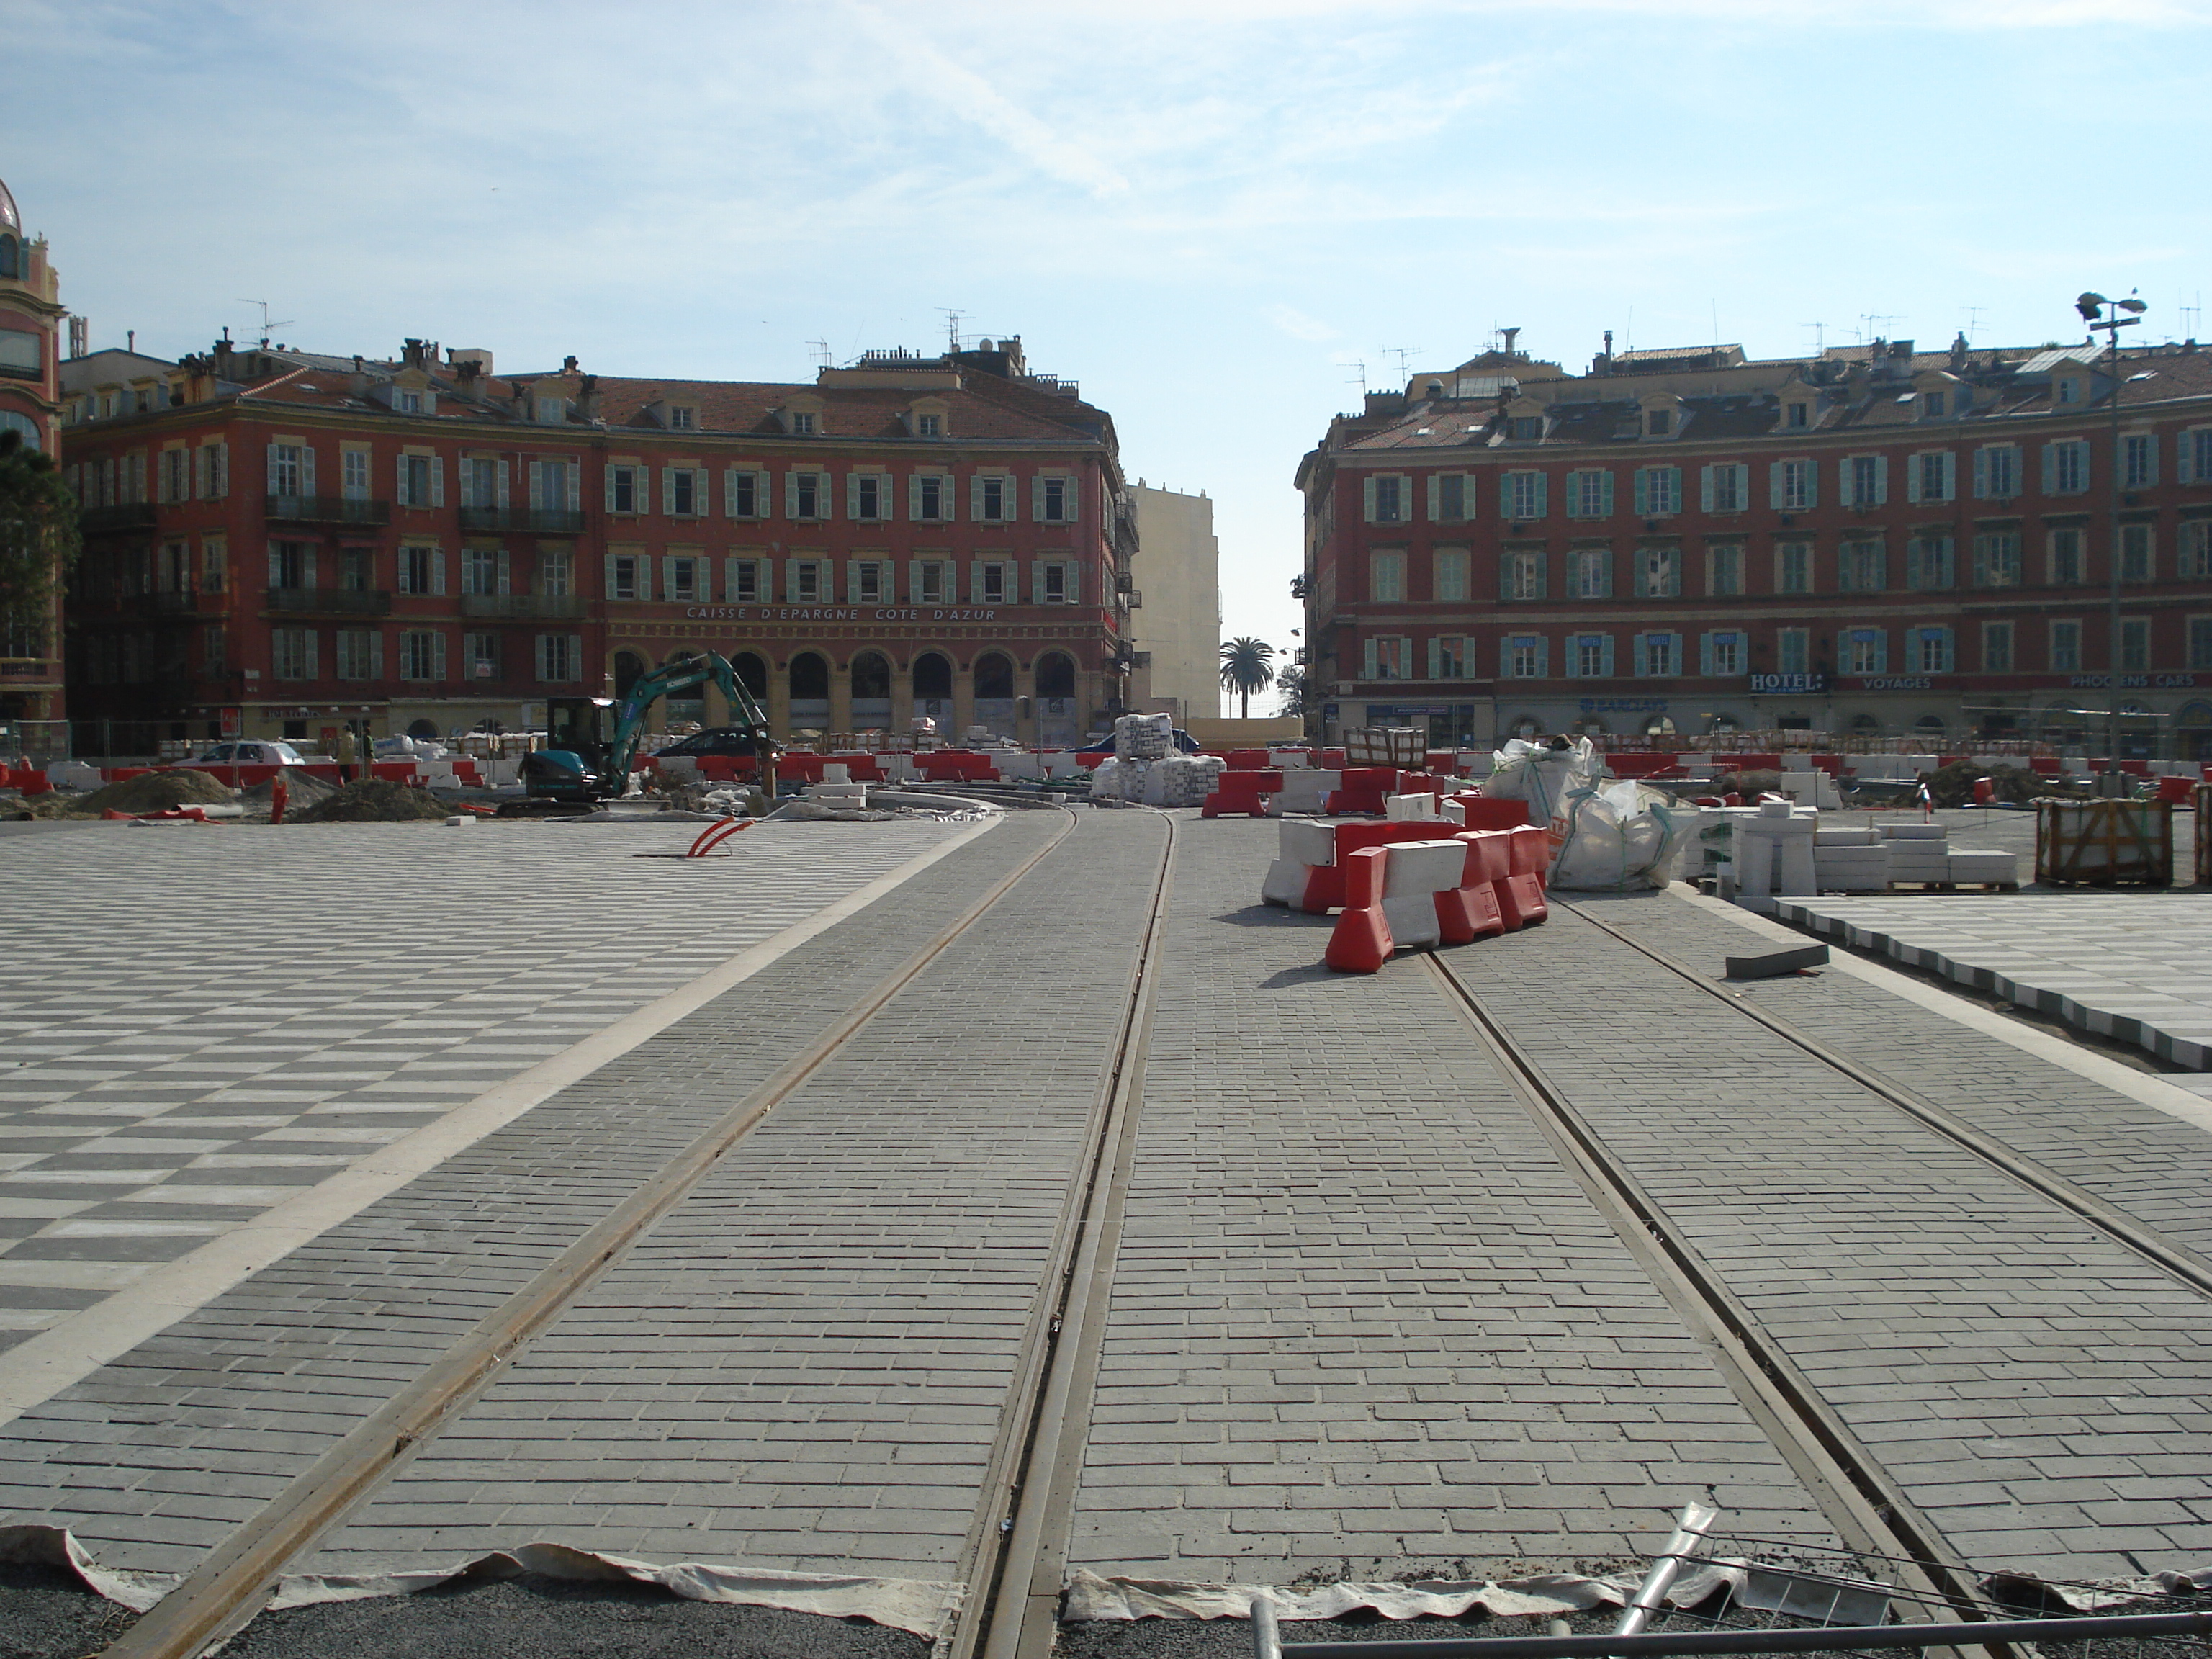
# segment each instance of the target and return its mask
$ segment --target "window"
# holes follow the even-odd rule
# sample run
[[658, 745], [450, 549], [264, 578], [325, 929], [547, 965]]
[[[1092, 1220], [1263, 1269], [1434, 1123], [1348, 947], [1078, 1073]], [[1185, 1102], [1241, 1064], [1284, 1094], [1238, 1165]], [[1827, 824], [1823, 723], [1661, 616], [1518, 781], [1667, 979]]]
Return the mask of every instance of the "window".
[[1856, 507], [1882, 505], [1887, 500], [1887, 470], [1884, 457], [1869, 455], [1847, 458], [1840, 465], [1843, 505]]
[[1743, 548], [1735, 543], [1711, 545], [1707, 550], [1707, 586], [1709, 594], [1715, 597], [1736, 597], [1743, 593]]
[[1432, 592], [1436, 601], [1449, 603], [1465, 602], [1469, 596], [1469, 555], [1466, 549], [1438, 549], [1433, 555]]
[[1777, 647], [1778, 672], [1785, 674], [1801, 675], [1810, 672], [1809, 630], [1801, 628], [1778, 629]]
[[1794, 401], [1785, 405], [1784, 424], [1787, 428], [1802, 429], [1809, 427], [1810, 404], [1802, 401]]
[[2055, 621], [2051, 623], [2051, 668], [2055, 671], [2079, 671], [2081, 666], [2081, 624], [2077, 621]]
[[1071, 480], [1063, 476], [1042, 475], [1034, 481], [1036, 517], [1040, 523], [1068, 523], [1073, 520], [1073, 492]]
[[1519, 441], [1540, 440], [1543, 433], [1543, 420], [1541, 416], [1513, 416], [1510, 421], [1509, 435], [1510, 439]]
[[1704, 660], [1701, 664], [1701, 672], [1709, 677], [1732, 678], [1746, 673], [1747, 637], [1740, 631], [1717, 631], [1706, 635], [1702, 642]]
[[565, 547], [541, 548], [538, 555], [537, 572], [538, 592], [546, 597], [568, 597], [574, 591], [574, 558], [572, 550]]
[[703, 504], [700, 470], [690, 467], [672, 466], [663, 470], [663, 510], [668, 515], [677, 517], [696, 517], [703, 515]]
[[2060, 529], [2051, 532], [2049, 540], [2049, 580], [2055, 586], [2079, 585], [2085, 580], [2082, 532], [2076, 529]]
[[1905, 586], [1909, 590], [1923, 591], [1951, 588], [1954, 584], [1954, 538], [1948, 534], [1933, 534], [1908, 538], [1905, 547]]
[[[209, 677], [219, 677], [227, 673], [227, 633], [223, 624], [215, 623], [205, 626], [201, 631], [201, 672]], [[40, 652], [25, 652], [27, 655], [43, 654]]]
[[634, 465], [617, 465], [607, 467], [605, 509], [611, 513], [635, 515], [644, 512], [649, 489], [649, 469]]
[[1004, 523], [1012, 520], [1012, 480], [1002, 475], [979, 475], [970, 481], [973, 500], [973, 516], [978, 523]]
[[769, 598], [765, 581], [766, 562], [757, 558], [732, 556], [726, 563], [726, 596], [732, 603], [750, 604], [764, 602]]
[[2147, 582], [2153, 579], [2155, 565], [2152, 526], [2148, 524], [2125, 524], [2120, 528], [2121, 580], [2129, 582]]
[[2183, 481], [2212, 484], [2212, 428], [2197, 429], [2179, 434], [2178, 442], [2181, 447]]
[[506, 585], [501, 579], [505, 556], [501, 549], [471, 547], [464, 550], [461, 555], [461, 593], [469, 596], [496, 595], [505, 591]]
[[2148, 488], [2157, 483], [2157, 452], [2154, 438], [2149, 434], [2130, 434], [2122, 436], [2120, 455], [2123, 489], [2130, 490]]
[[789, 596], [795, 604], [822, 603], [825, 599], [823, 562], [810, 558], [798, 558], [790, 561], [790, 583]]
[[398, 501], [400, 505], [422, 507], [442, 505], [442, 469], [435, 458], [422, 455], [404, 455], [398, 458]]
[[398, 592], [404, 594], [432, 595], [443, 592], [442, 553], [435, 548], [422, 546], [403, 546], [398, 551], [397, 562]]
[[214, 499], [228, 495], [228, 443], [216, 442], [202, 445], [198, 453], [198, 492], [204, 499]]
[[1944, 627], [1923, 627], [1908, 629], [1909, 672], [1923, 675], [1951, 672], [1954, 665], [1953, 630]]
[[1376, 603], [1399, 603], [1405, 599], [1404, 575], [1404, 555], [1400, 552], [1376, 552], [1370, 556], [1370, 599]]
[[2124, 672], [2147, 671], [2151, 665], [2151, 624], [2148, 619], [2123, 619], [2120, 625], [2121, 668]]
[[1505, 554], [1501, 560], [1502, 596], [1510, 600], [1533, 600], [1546, 598], [1544, 554], [1534, 551], [1517, 551]]
[[947, 578], [948, 567], [943, 561], [922, 560], [915, 562], [912, 568], [912, 602], [920, 605], [935, 605], [950, 603]]
[[763, 475], [754, 471], [732, 469], [725, 473], [725, 508], [726, 515], [732, 519], [753, 519], [763, 516], [766, 496]]
[[444, 637], [441, 632], [428, 630], [405, 630], [399, 635], [399, 678], [408, 682], [434, 682], [444, 678]]
[[2177, 575], [2185, 580], [2212, 577], [2212, 520], [2197, 520], [2185, 522], [2180, 526]]
[[2052, 442], [2045, 447], [2044, 488], [2046, 494], [2079, 494], [2087, 489], [2088, 445], [2085, 440], [2069, 440]]
[[1465, 474], [1436, 475], [1430, 479], [1431, 516], [1433, 521], [1446, 523], [1466, 522], [1474, 517], [1474, 494], [1470, 478]]
[[975, 590], [971, 595], [978, 603], [992, 605], [1010, 603], [1012, 567], [1004, 562], [988, 561], [980, 562], [976, 571], [977, 580]]
[[1433, 679], [1462, 679], [1468, 676], [1468, 642], [1463, 635], [1433, 636], [1430, 641], [1431, 666], [1430, 678]]
[[1366, 678], [1372, 680], [1403, 679], [1409, 677], [1410, 640], [1402, 636], [1370, 635], [1365, 641], [1366, 660]]
[[280, 628], [270, 630], [272, 677], [278, 680], [299, 681], [314, 678], [314, 630], [295, 628]]
[[650, 599], [647, 562], [641, 555], [609, 555], [605, 562], [606, 598], [614, 600], [631, 600]]
[[672, 406], [667, 410], [669, 428], [675, 430], [691, 430], [696, 428], [696, 410], [687, 406]]
[[1923, 415], [1924, 418], [1941, 418], [1946, 411], [1946, 395], [1942, 390], [1931, 390], [1923, 395]]
[[1973, 586], [1979, 587], [2012, 587], [2021, 585], [2021, 538], [2018, 532], [2007, 531], [1977, 534], [1973, 540]]
[[2020, 450], [2016, 445], [1984, 446], [1974, 453], [1975, 471], [1974, 493], [1977, 499], [2009, 499], [2020, 494]]
[[161, 458], [161, 499], [167, 502], [179, 502], [188, 500], [191, 495], [191, 472], [190, 451], [181, 447], [164, 450]]
[[269, 585], [273, 589], [294, 590], [314, 587], [313, 548], [307, 544], [287, 541], [271, 543], [269, 549]]
[[2070, 404], [2078, 401], [2078, 382], [2071, 377], [2058, 378], [2055, 382], [2055, 401], [2061, 404]]
[[399, 390], [395, 392], [393, 406], [398, 412], [411, 414], [419, 414], [422, 412], [422, 393], [418, 390]]
[[815, 413], [798, 410], [791, 415], [791, 430], [794, 435], [816, 435], [817, 423]]
[[222, 536], [209, 536], [203, 538], [201, 586], [203, 592], [222, 593], [227, 589], [227, 543]]
[[458, 471], [462, 507], [483, 509], [503, 507], [506, 504], [506, 471], [504, 464], [494, 457], [464, 457], [459, 463]]
[[1673, 411], [1665, 410], [1654, 410], [1647, 412], [1645, 419], [1645, 431], [1650, 436], [1668, 436], [1673, 429]]
[[887, 516], [889, 480], [882, 475], [856, 471], [848, 476], [848, 507], [849, 518], [862, 521], [879, 521]]
[[580, 467], [565, 459], [541, 459], [530, 462], [532, 509], [550, 512], [576, 510], [580, 495]]
[[340, 629], [336, 634], [335, 678], [343, 681], [367, 681], [378, 678], [379, 667], [375, 661], [379, 637], [373, 629]]
[[933, 413], [924, 413], [916, 416], [917, 435], [925, 438], [936, 438], [942, 435], [942, 416]]
[[1035, 596], [1036, 602], [1048, 604], [1066, 604], [1074, 602], [1070, 567], [1062, 561], [1044, 562], [1040, 569], [1042, 591]]
[[1838, 590], [1842, 592], [1872, 592], [1886, 589], [1886, 550], [1881, 541], [1853, 540], [1842, 543], [1838, 551]]
[[950, 522], [952, 497], [950, 477], [942, 474], [919, 473], [909, 478], [909, 515], [912, 520], [921, 522]]
[[1610, 549], [1582, 549], [1570, 554], [1571, 597], [1583, 599], [1601, 599], [1611, 598], [1613, 593], [1613, 554]]
[[40, 335], [28, 331], [6, 328], [0, 330], [0, 374], [11, 372], [22, 376], [40, 376], [44, 371], [44, 354]]
[[1638, 468], [1634, 476], [1634, 511], [1638, 517], [1656, 517], [1677, 514], [1680, 509], [1680, 468], [1671, 466]]
[[464, 635], [464, 662], [465, 677], [471, 681], [494, 681], [501, 678], [501, 637], [497, 633], [473, 632]]
[[884, 565], [876, 560], [854, 562], [851, 568], [848, 599], [857, 604], [881, 604], [885, 601]]
[[1588, 678], [1608, 677], [1613, 672], [1611, 635], [1589, 634], [1568, 635], [1567, 648], [1571, 675], [1576, 678]]
[[1908, 462], [1908, 500], [1917, 502], [1948, 502], [1955, 497], [1955, 458], [1948, 452], [1927, 452], [1912, 456]]
[[1678, 548], [1640, 548], [1637, 554], [1637, 596], [1643, 598], [1677, 598], [1680, 592], [1680, 556]]
[[826, 518], [828, 510], [828, 477], [822, 472], [793, 471], [787, 475], [787, 515], [795, 520], [811, 520]]
[[303, 446], [273, 444], [270, 447], [268, 492], [271, 496], [295, 497], [306, 493], [304, 480], [307, 469]]
[[555, 684], [571, 683], [581, 678], [582, 638], [575, 635], [542, 635], [536, 636], [535, 647], [537, 678], [541, 683]]
[[1501, 476], [1501, 515], [1511, 520], [1527, 520], [1542, 518], [1546, 514], [1547, 480], [1543, 473], [1528, 471], [1510, 471]]
[[1610, 516], [1613, 510], [1613, 479], [1610, 471], [1594, 469], [1571, 471], [1566, 481], [1568, 517], [1578, 519], [1598, 519]]
[[2014, 670], [2014, 625], [2009, 621], [1982, 623], [1981, 665], [1984, 672], [2009, 673]]
[[1703, 509], [1709, 512], [1735, 513], [1747, 510], [1749, 505], [1749, 468], [1741, 463], [1716, 464], [1703, 469]]
[[1394, 476], [1373, 476], [1365, 480], [1365, 517], [1369, 523], [1397, 523], [1407, 519], [1406, 478]]
[[1803, 541], [1784, 541], [1777, 545], [1776, 592], [1787, 594], [1804, 594], [1812, 592], [1812, 544]]
[[696, 556], [669, 555], [665, 556], [663, 597], [665, 600], [684, 603], [699, 603], [708, 599], [702, 579], [704, 560]]
[[1532, 679], [1540, 678], [1545, 674], [1546, 641], [1540, 636], [1513, 635], [1504, 641], [1507, 678]]
[[1680, 672], [1680, 635], [1671, 633], [1655, 633], [1638, 635], [1637, 641], [1638, 673], [1646, 678], [1672, 678]]
[[1855, 676], [1876, 675], [1887, 672], [1887, 630], [1878, 629], [1856, 629], [1845, 631], [1840, 641], [1843, 648], [1844, 673]]
[[2212, 617], [2191, 617], [2188, 623], [2189, 667], [2197, 670], [2212, 669]]

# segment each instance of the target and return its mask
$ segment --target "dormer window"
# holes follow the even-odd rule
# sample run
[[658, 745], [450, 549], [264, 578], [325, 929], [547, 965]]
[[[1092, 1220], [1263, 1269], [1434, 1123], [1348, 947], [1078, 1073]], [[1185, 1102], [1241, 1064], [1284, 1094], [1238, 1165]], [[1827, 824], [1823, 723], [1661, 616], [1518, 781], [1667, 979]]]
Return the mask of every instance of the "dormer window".
[[1653, 410], [1647, 411], [1645, 418], [1645, 430], [1648, 436], [1668, 436], [1673, 431], [1673, 411], [1667, 410]]
[[535, 421], [542, 424], [555, 424], [565, 422], [567, 412], [567, 399], [558, 397], [540, 397], [535, 399]]
[[418, 414], [422, 412], [422, 394], [416, 391], [401, 390], [395, 394], [394, 404], [398, 412], [410, 414]]
[[2078, 382], [2070, 376], [2057, 380], [2055, 386], [2055, 402], [2063, 404], [2071, 404], [2078, 400]]
[[791, 430], [794, 435], [816, 435], [816, 415], [808, 411], [794, 411], [790, 415]]
[[1800, 400], [1785, 405], [1785, 424], [1786, 428], [1802, 429], [1809, 427], [1810, 405]]
[[667, 425], [671, 430], [694, 430], [697, 428], [696, 410], [687, 406], [672, 406], [667, 412]]
[[942, 416], [933, 413], [926, 413], [916, 416], [917, 435], [925, 438], [935, 438], [942, 436]]
[[1516, 440], [1540, 440], [1542, 435], [1543, 421], [1541, 416], [1514, 416], [1510, 422], [1510, 436]]
[[1945, 392], [1939, 390], [1931, 390], [1924, 394], [1923, 414], [1924, 418], [1937, 418], [1945, 415], [1947, 400]]

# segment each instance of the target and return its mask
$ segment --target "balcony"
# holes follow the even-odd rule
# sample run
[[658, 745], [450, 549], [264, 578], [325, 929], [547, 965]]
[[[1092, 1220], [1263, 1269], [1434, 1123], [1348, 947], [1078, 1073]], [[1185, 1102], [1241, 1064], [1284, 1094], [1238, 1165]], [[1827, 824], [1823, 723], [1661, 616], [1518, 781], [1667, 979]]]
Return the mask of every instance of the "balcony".
[[270, 495], [265, 500], [264, 518], [267, 521], [366, 526], [381, 526], [390, 522], [391, 503], [384, 501], [349, 499], [325, 495]]
[[153, 529], [157, 524], [157, 508], [152, 502], [141, 502], [86, 509], [81, 514], [80, 526], [83, 533], [88, 535]]
[[570, 535], [580, 533], [584, 527], [584, 514], [580, 511], [492, 507], [462, 507], [459, 511], [460, 529], [465, 532], [481, 533], [522, 532], [540, 534]]
[[126, 612], [144, 617], [173, 617], [187, 619], [221, 614], [225, 608], [226, 596], [222, 591], [149, 592], [120, 597], [116, 607]]
[[389, 591], [362, 591], [321, 588], [276, 588], [266, 590], [266, 610], [292, 614], [341, 617], [385, 616], [392, 613], [392, 596]]
[[585, 601], [580, 595], [461, 595], [459, 600], [462, 617], [506, 620], [579, 620], [586, 615]]
[[61, 679], [61, 664], [57, 660], [37, 658], [0, 657], [0, 681], [34, 681], [51, 680], [58, 682]]

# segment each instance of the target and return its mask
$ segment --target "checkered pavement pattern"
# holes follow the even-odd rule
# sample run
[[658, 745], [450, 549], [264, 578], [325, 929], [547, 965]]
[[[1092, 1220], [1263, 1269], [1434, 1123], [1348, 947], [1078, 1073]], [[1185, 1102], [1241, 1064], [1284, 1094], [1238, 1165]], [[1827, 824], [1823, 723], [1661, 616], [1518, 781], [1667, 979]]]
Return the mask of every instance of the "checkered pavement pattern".
[[680, 851], [695, 829], [492, 823], [459, 834], [441, 825], [107, 827], [9, 841], [5, 847], [8, 950], [0, 959], [0, 1347], [21, 1341], [412, 1132], [935, 846], [957, 827], [928, 823], [766, 825], [737, 838], [733, 858], [691, 864], [634, 854]]

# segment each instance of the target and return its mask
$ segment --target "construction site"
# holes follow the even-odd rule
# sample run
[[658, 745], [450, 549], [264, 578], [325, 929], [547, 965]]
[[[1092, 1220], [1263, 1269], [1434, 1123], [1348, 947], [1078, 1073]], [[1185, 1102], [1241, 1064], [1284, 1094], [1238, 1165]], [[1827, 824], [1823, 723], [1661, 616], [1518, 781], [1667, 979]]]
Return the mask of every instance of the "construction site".
[[684, 756], [606, 707], [524, 757], [313, 759], [15, 774], [0, 1255], [0, 1650], [46, 1659], [167, 1655], [1272, 1656], [1954, 1650], [2202, 1654], [2212, 1570], [2212, 1134], [2200, 781], [2095, 769], [2014, 806], [1967, 756], [1966, 806], [1936, 805], [1929, 758], [1607, 755], [1563, 741], [1459, 757], [1392, 731], [1350, 732], [1346, 750], [1185, 753], [1165, 718], [1125, 717], [1094, 753], [980, 749]]

